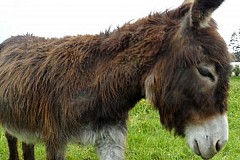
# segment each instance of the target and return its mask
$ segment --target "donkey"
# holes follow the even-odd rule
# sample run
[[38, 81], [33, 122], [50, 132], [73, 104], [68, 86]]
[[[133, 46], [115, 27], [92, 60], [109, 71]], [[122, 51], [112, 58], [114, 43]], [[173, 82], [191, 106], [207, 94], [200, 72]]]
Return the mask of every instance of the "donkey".
[[117, 29], [96, 35], [86, 35], [70, 36], [58, 39], [47, 39], [29, 35], [12, 37], [3, 42], [0, 47], [0, 121], [2, 126], [8, 134], [20, 139], [24, 142], [33, 144], [39, 142], [45, 143], [47, 160], [63, 160], [65, 156], [66, 146], [69, 142], [76, 142], [85, 145], [94, 145], [101, 160], [123, 160], [127, 133], [127, 125], [128, 113], [140, 99], [147, 98], [159, 112], [161, 122], [165, 128], [180, 136], [186, 137], [190, 149], [204, 159], [210, 159], [223, 148], [228, 139], [227, 104], [230, 68], [230, 59], [226, 43], [217, 31], [217, 26], [210, 14], [221, 5], [224, 0], [196, 0], [192, 3], [187, 1], [177, 8], [160, 13], [154, 13], [133, 23], [127, 23]]

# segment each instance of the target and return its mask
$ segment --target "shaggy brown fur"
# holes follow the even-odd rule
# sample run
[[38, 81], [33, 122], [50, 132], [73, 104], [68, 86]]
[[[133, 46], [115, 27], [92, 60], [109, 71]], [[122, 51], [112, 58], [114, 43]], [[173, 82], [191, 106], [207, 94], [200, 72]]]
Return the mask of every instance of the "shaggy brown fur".
[[[13, 128], [19, 132], [24, 131], [32, 133], [39, 132], [47, 147], [50, 146], [52, 150], [58, 149], [80, 130], [82, 126], [91, 123], [95, 124], [96, 129], [100, 129], [104, 125], [121, 121], [126, 121], [129, 112], [140, 99], [146, 96], [145, 91], [148, 92], [150, 101], [159, 111], [162, 124], [169, 129], [174, 129], [177, 134], [183, 135], [186, 123], [194, 121], [200, 121], [216, 114], [226, 112], [227, 106], [228, 79], [230, 69], [228, 52], [225, 42], [217, 32], [215, 21], [210, 20], [208, 27], [202, 28], [195, 20], [189, 23], [189, 10], [192, 4], [185, 4], [177, 9], [150, 15], [133, 23], [128, 23], [112, 32], [102, 33], [98, 35], [82, 35], [57, 39], [47, 39], [29, 35], [12, 37], [1, 44], [0, 52], [0, 122], [6, 128]], [[202, 63], [213, 64], [216, 68], [216, 72], [219, 77], [216, 87], [200, 90], [205, 86], [195, 73], [195, 69]]]

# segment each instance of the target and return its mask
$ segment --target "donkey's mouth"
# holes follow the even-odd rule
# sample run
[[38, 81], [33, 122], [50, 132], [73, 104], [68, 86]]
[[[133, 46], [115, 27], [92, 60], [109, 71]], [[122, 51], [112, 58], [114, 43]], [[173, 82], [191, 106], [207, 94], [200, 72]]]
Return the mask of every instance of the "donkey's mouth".
[[205, 160], [209, 160], [211, 158], [206, 158], [202, 156], [200, 150], [197, 140], [195, 138], [194, 143], [195, 143], [194, 146], [194, 150], [195, 154], [198, 154], [196, 155], [201, 156], [201, 158]]

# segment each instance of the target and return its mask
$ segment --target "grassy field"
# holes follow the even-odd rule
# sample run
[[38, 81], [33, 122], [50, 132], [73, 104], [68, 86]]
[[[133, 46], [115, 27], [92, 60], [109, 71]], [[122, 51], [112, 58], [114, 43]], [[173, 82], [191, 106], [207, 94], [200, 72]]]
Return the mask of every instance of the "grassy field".
[[[161, 125], [159, 121], [159, 117], [157, 111], [153, 110], [151, 106], [147, 102], [143, 100], [132, 110], [130, 114], [130, 118], [128, 124], [129, 129], [128, 134], [126, 154], [126, 159], [129, 160], [201, 160], [198, 156], [194, 155], [188, 147], [184, 138], [175, 137], [172, 133], [170, 133], [164, 129]], [[239, 148], [240, 140], [240, 77], [231, 77], [231, 86], [229, 104], [229, 110], [228, 114], [229, 118], [230, 138], [226, 146], [218, 155], [213, 158], [215, 160], [233, 160], [240, 159], [240, 146]], [[67, 160], [97, 160], [98, 158], [94, 151], [93, 147], [81, 147], [77, 145], [73, 144], [69, 144], [67, 152]], [[6, 141], [4, 135], [2, 131], [0, 131], [0, 137], [1, 141], [0, 150], [0, 160], [7, 160], [8, 156], [8, 153]], [[45, 160], [45, 151], [43, 145], [36, 145], [36, 160]]]

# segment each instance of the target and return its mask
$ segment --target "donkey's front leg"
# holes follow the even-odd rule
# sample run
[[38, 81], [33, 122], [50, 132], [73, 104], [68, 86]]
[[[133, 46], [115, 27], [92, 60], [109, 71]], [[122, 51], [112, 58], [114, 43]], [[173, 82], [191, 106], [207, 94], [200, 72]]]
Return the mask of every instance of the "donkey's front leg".
[[32, 144], [27, 144], [23, 142], [22, 143], [22, 147], [24, 160], [35, 160], [34, 151], [34, 145]]
[[19, 160], [18, 154], [17, 139], [18, 138], [16, 138], [8, 133], [9, 132], [5, 132], [5, 135], [7, 139], [9, 151], [9, 160]]
[[65, 160], [66, 144], [67, 143], [62, 142], [65, 140], [60, 141], [62, 140], [58, 140], [54, 139], [53, 141], [55, 142], [46, 142], [46, 150], [47, 158], [45, 159], [50, 160]]
[[126, 139], [127, 131], [125, 121], [123, 124], [121, 121], [121, 123], [114, 125], [108, 125], [104, 126], [98, 134], [98, 138], [96, 142], [96, 148], [100, 157], [101, 160], [124, 160], [124, 154]]

